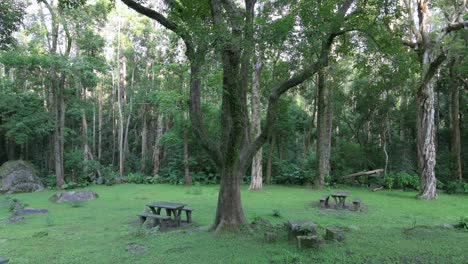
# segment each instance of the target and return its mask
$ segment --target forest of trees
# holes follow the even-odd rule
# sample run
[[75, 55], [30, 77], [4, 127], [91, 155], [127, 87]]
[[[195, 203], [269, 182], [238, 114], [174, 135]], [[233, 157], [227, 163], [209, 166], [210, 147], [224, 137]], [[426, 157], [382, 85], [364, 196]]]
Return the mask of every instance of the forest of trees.
[[118, 182], [190, 184], [221, 184], [215, 228], [244, 222], [239, 187], [241, 183], [250, 184], [251, 191], [261, 189], [263, 184], [309, 184], [319, 188], [345, 181], [341, 176], [360, 171], [385, 169], [380, 183], [388, 188], [407, 188], [419, 190], [421, 199], [436, 199], [436, 189], [457, 189], [460, 182], [467, 178], [468, 116], [468, 26], [466, 1], [385, 0], [295, 1], [231, 0], [193, 1], [189, 0], [170, 1], [102, 0], [75, 1], [39, 0], [26, 1], [1, 0], [0, 5], [0, 151], [0, 163], [21, 158], [33, 163], [49, 186], [62, 186], [92, 182], [100, 184]]

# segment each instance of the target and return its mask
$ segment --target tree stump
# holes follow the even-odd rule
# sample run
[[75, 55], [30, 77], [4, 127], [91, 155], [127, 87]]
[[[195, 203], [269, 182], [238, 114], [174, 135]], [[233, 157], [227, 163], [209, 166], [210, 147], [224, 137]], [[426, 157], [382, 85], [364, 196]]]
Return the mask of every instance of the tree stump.
[[337, 227], [327, 227], [326, 230], [325, 239], [328, 240], [344, 241], [345, 237], [345, 233], [344, 232], [341, 228]]
[[297, 245], [299, 249], [304, 249], [311, 248], [318, 249], [322, 247], [323, 243], [323, 242], [322, 238], [317, 235], [312, 235], [314, 236], [297, 236]]

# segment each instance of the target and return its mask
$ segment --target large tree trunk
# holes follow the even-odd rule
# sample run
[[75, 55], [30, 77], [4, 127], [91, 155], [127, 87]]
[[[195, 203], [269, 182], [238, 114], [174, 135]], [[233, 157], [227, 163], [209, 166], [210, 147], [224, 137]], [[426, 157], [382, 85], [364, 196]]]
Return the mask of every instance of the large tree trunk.
[[[261, 49], [259, 49], [259, 53], [254, 67], [254, 71], [252, 85], [251, 108], [252, 112], [251, 116], [252, 122], [252, 132], [253, 138], [258, 137], [261, 133], [261, 113], [260, 88], [260, 80], [262, 68], [262, 60], [263, 54]], [[254, 157], [252, 162], [251, 175], [251, 183], [248, 190], [258, 190], [262, 189], [262, 184], [263, 180], [262, 175], [262, 148], [260, 148]]]
[[276, 143], [276, 136], [274, 132], [273, 132], [270, 138], [270, 142], [268, 150], [267, 166], [266, 173], [266, 179], [265, 183], [267, 184], [271, 184], [272, 180], [272, 163], [274, 151]]
[[416, 97], [418, 110], [417, 125], [418, 162], [419, 169], [421, 174], [420, 179], [420, 198], [425, 199], [436, 199], [436, 179], [434, 170], [436, 163], [435, 124], [435, 93], [434, 89], [435, 81], [434, 77], [440, 65], [446, 57], [443, 55], [439, 55], [436, 59], [431, 60], [432, 55], [430, 50], [426, 50], [423, 55], [422, 64], [423, 71], [421, 84]]
[[451, 149], [452, 155], [454, 158], [454, 169], [452, 173], [454, 177], [460, 181], [463, 181], [462, 174], [461, 149], [460, 126], [460, 108], [459, 104], [460, 102], [459, 89], [458, 82], [454, 80], [456, 78], [453, 72], [453, 68], [455, 61], [453, 60], [450, 67], [451, 101], [450, 109], [451, 117], [452, 132]]
[[161, 151], [160, 140], [162, 136], [164, 124], [163, 120], [163, 116], [160, 112], [157, 117], [156, 132], [153, 154], [153, 176], [155, 176], [158, 174], [160, 167], [160, 159]]
[[184, 162], [184, 166], [185, 178], [184, 176], [185, 181], [185, 185], [191, 186], [192, 184], [192, 177], [190, 173], [189, 161], [189, 157], [188, 138], [188, 132], [186, 127], [184, 130], [184, 139], [183, 150]]
[[[53, 103], [54, 111], [55, 128], [54, 131], [54, 156], [55, 166], [56, 182], [57, 188], [65, 184], [64, 176], [63, 155], [64, 118], [64, 113], [65, 107], [64, 103], [63, 96], [60, 90], [60, 85], [55, 85], [54, 89], [54, 105]], [[57, 82], [55, 79], [53, 82]], [[59, 76], [55, 75], [57, 78]]]
[[434, 85], [431, 80], [417, 95], [418, 116], [418, 124], [417, 128], [418, 138], [418, 162], [421, 175], [420, 192], [420, 197], [424, 199], [434, 199], [436, 196], [436, 181], [434, 168], [436, 163], [435, 136], [434, 111]]
[[314, 183], [315, 187], [321, 189], [324, 187], [325, 177], [329, 176], [330, 166], [330, 152], [331, 144], [332, 122], [331, 93], [330, 89], [325, 83], [325, 78], [324, 73], [322, 70], [318, 72], [318, 106], [317, 113], [318, 111], [317, 134], [317, 172]]
[[222, 171], [220, 187], [218, 198], [217, 210], [215, 220], [212, 228], [216, 233], [222, 231], [239, 231], [240, 226], [248, 224], [245, 217], [241, 203], [240, 182], [241, 176], [243, 173], [238, 171], [234, 168], [223, 168]]

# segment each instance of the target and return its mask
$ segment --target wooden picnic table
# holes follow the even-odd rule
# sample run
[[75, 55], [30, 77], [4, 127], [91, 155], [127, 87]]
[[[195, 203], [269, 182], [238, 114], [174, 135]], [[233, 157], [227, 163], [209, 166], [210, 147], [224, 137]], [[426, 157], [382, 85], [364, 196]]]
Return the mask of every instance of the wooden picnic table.
[[344, 191], [335, 191], [337, 192], [333, 192], [331, 195], [333, 198], [337, 206], [341, 206], [341, 207], [345, 208], [345, 201], [348, 196], [349, 193]]
[[181, 218], [181, 214], [182, 210], [186, 204], [170, 202], [160, 201], [147, 205], [155, 215], [160, 215], [162, 209], [165, 209], [166, 213], [167, 216], [171, 217], [172, 214], [173, 216], [177, 226], [180, 226]]

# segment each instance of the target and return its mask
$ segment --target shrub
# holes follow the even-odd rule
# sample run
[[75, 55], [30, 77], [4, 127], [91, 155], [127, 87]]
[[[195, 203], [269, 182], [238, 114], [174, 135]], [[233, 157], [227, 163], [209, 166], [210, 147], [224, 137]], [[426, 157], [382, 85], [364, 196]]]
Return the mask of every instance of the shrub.
[[273, 178], [273, 182], [277, 184], [303, 185], [310, 182], [312, 178], [294, 164], [288, 161], [284, 160], [274, 160], [273, 165], [273, 169], [275, 173], [275, 177]]
[[130, 183], [134, 183], [139, 184], [146, 183], [146, 176], [144, 174], [137, 172], [133, 173], [129, 173], [127, 176], [127, 182]]
[[446, 184], [445, 189], [448, 194], [468, 194], [468, 183], [461, 182], [457, 181], [451, 181]]
[[384, 185], [386, 189], [390, 189], [391, 190], [393, 188], [395, 180], [395, 178], [391, 177], [386, 177], [385, 176]]
[[[396, 173], [389, 173], [386, 178], [384, 183], [387, 188], [406, 189], [418, 190], [420, 181], [418, 175], [414, 173], [408, 172], [398, 172]], [[391, 184], [391, 188], [389, 188], [390, 183]]]
[[280, 218], [281, 216], [281, 212], [279, 210], [275, 209], [274, 211], [273, 209], [273, 213], [272, 216], [275, 217]]
[[460, 219], [458, 224], [457, 225], [458, 228], [461, 228], [465, 230], [466, 231], [468, 231], [468, 216], [462, 216]]
[[77, 188], [78, 186], [78, 184], [72, 181], [71, 181], [67, 183], [66, 183], [61, 186], [61, 189], [65, 190]]

